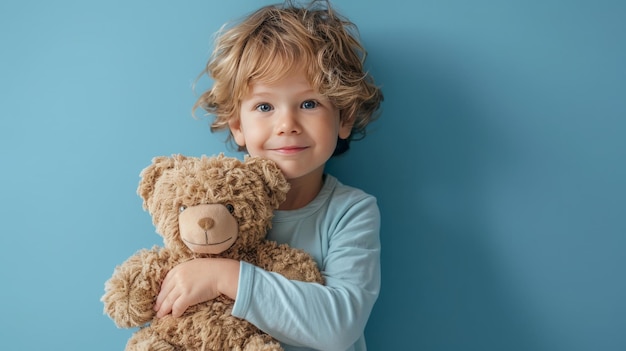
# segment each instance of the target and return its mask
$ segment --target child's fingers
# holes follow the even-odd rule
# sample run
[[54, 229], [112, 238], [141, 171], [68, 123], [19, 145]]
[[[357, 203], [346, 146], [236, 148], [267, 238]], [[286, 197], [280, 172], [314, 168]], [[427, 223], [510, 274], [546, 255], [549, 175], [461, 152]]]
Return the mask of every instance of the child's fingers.
[[180, 317], [186, 310], [190, 305], [188, 304], [182, 296], [179, 296], [173, 303], [171, 308], [171, 312], [173, 317]]
[[[154, 310], [158, 312], [165, 307], [163, 304], [169, 298], [171, 298], [170, 294], [171, 295], [176, 285], [171, 283], [170, 274], [168, 273], [165, 278], [161, 285], [161, 289], [158, 295], [154, 306]], [[168, 311], [165, 313], [157, 313], [157, 316], [162, 316], [170, 312]], [[166, 309], [170, 307], [166, 307]]]
[[160, 318], [172, 312], [173, 307], [177, 302], [180, 298], [180, 294], [176, 290], [172, 290], [163, 300], [158, 310], [157, 311], [157, 318]]

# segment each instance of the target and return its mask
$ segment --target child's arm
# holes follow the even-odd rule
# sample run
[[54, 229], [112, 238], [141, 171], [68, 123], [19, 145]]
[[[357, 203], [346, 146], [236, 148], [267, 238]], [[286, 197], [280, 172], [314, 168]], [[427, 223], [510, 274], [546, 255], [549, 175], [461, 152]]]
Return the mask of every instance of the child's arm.
[[335, 230], [328, 237], [328, 252], [322, 263], [322, 273], [325, 279], [325, 286], [289, 280], [278, 274], [269, 272], [246, 263], [241, 263], [238, 288], [233, 315], [246, 319], [282, 342], [292, 345], [328, 350], [345, 350], [361, 336], [378, 295], [380, 284], [380, 249], [379, 236], [380, 218], [375, 199], [371, 197], [366, 197], [352, 205], [345, 213], [337, 214], [338, 222]]
[[234, 299], [237, 292], [237, 284], [239, 277], [239, 262], [235, 260], [219, 258], [198, 258], [180, 264], [172, 268], [167, 274], [161, 285], [161, 289], [153, 306], [158, 319], [170, 313], [175, 317], [181, 316], [188, 307], [202, 302], [214, 299], [222, 294]]

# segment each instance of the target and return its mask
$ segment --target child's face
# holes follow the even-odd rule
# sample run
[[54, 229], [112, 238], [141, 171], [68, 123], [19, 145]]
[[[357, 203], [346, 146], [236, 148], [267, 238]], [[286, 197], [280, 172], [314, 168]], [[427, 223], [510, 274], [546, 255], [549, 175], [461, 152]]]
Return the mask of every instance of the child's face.
[[245, 146], [250, 155], [264, 157], [275, 161], [289, 180], [297, 179], [308, 176], [313, 177], [321, 176], [325, 164], [331, 156], [335, 148], [338, 136], [345, 139], [350, 135], [352, 125], [340, 121], [339, 110], [326, 98], [315, 91], [306, 78], [304, 72], [300, 71], [289, 75], [285, 78], [271, 84], [257, 82], [251, 85], [247, 95], [242, 100], [239, 120], [231, 120], [229, 125], [235, 141], [239, 146]]

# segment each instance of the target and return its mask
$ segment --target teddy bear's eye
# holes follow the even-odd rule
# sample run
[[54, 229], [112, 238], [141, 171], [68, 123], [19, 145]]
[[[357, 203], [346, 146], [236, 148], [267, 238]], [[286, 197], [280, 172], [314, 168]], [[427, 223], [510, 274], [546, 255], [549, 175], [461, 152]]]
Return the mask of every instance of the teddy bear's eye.
[[226, 204], [225, 206], [228, 211], [232, 214], [234, 211], [234, 206], [230, 204]]
[[181, 205], [179, 208], [179, 212], [181, 212], [181, 213], [188, 208], [187, 207], [186, 205]]

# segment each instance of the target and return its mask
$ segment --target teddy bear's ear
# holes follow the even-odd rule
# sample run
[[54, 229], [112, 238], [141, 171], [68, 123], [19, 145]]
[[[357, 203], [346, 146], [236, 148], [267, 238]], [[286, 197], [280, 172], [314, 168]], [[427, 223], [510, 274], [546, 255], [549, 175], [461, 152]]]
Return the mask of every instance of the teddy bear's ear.
[[290, 186], [279, 167], [271, 160], [258, 157], [254, 157], [246, 155], [244, 158], [244, 163], [246, 167], [258, 174], [265, 185], [265, 190], [270, 200], [272, 207], [277, 208], [286, 199], [286, 195], [290, 187]]
[[179, 155], [175, 155], [171, 157], [161, 156], [153, 158], [151, 165], [142, 170], [140, 174], [141, 179], [137, 191], [138, 195], [143, 199], [143, 208], [147, 210], [147, 203], [153, 194], [156, 182], [166, 170], [174, 168], [177, 160], [183, 156]]

